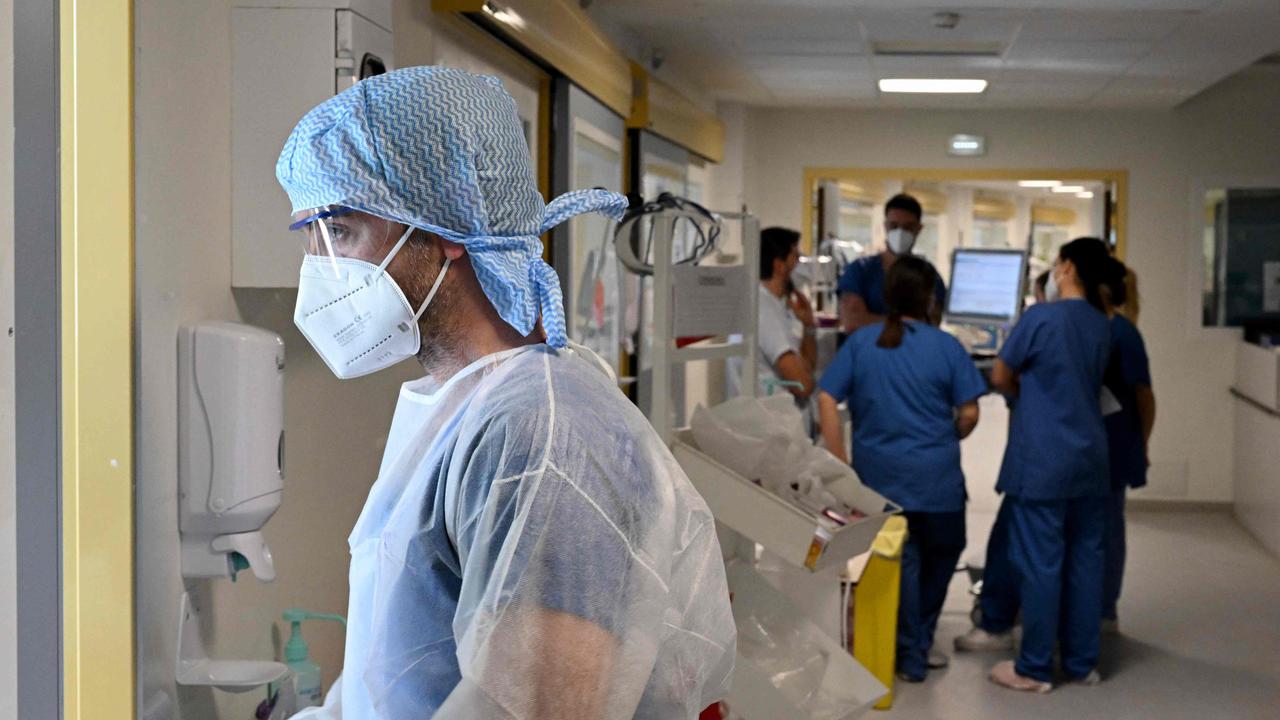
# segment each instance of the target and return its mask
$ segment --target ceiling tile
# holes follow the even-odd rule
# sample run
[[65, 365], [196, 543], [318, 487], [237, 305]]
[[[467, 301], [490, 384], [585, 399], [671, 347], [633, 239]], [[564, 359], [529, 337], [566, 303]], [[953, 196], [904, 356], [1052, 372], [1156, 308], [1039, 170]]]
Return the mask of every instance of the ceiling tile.
[[[678, 72], [716, 98], [781, 105], [848, 103], [880, 107], [1054, 107], [1072, 104], [1171, 107], [1280, 47], [1280, 0], [594, 0], [588, 12], [637, 56], [657, 47], [667, 55], [667, 72]], [[873, 79], [890, 76], [982, 77], [993, 82], [982, 96], [935, 98], [877, 94]], [[1006, 49], [1001, 58], [868, 56], [867, 41], [938, 42], [996, 42]], [[939, 11], [956, 11], [961, 17], [955, 30], [935, 29], [932, 16]]]
[[999, 58], [981, 57], [913, 57], [891, 56], [872, 58], [872, 64], [879, 77], [925, 77], [934, 78], [975, 77], [984, 78], [992, 76], [1001, 69], [1002, 63]]
[[735, 43], [735, 50], [745, 56], [763, 55], [860, 55], [866, 52], [865, 44], [858, 37], [824, 38], [800, 36], [802, 37], [779, 37], [754, 39]]
[[1135, 12], [1109, 8], [1100, 8], [1091, 12], [1075, 10], [1054, 10], [1026, 12], [1018, 38], [1019, 42], [1041, 40], [1073, 41], [1092, 40], [1104, 40], [1138, 42], [1155, 42], [1167, 36], [1182, 25], [1196, 17], [1192, 11], [1161, 11]]
[[1149, 41], [1121, 40], [1035, 40], [1019, 38], [1008, 51], [1005, 57], [1007, 61], [1040, 62], [1063, 60], [1068, 61], [1101, 59], [1112, 60], [1120, 59], [1131, 60], [1141, 57], [1151, 51], [1153, 43]]
[[846, 72], [870, 73], [870, 66], [865, 56], [816, 56], [794, 55], [754, 55], [742, 57], [743, 64], [754, 71], [773, 70], [797, 73], [811, 73], [815, 74]]
[[1017, 78], [1027, 74], [1036, 74], [1046, 82], [1053, 82], [1056, 77], [1066, 78], [1072, 75], [1087, 75], [1097, 77], [1115, 77], [1125, 72], [1134, 62], [1126, 59], [1121, 60], [1093, 59], [1095, 60], [1052, 60], [1017, 62], [1006, 63], [1000, 77], [1010, 77]]
[[934, 28], [933, 19], [935, 13], [934, 9], [894, 9], [890, 10], [873, 10], [862, 13], [861, 19], [869, 38], [874, 41], [911, 40], [962, 41], [980, 42], [985, 41], [1010, 42], [1020, 23], [1016, 17], [1003, 14], [975, 11], [962, 13], [958, 25], [952, 29]]

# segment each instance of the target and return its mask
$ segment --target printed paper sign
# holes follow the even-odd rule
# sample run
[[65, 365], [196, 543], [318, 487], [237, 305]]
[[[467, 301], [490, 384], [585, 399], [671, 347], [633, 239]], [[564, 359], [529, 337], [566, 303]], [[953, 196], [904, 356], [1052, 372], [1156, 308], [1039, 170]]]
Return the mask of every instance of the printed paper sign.
[[1280, 313], [1280, 262], [1265, 262], [1264, 267], [1264, 285], [1263, 312], [1268, 313]]

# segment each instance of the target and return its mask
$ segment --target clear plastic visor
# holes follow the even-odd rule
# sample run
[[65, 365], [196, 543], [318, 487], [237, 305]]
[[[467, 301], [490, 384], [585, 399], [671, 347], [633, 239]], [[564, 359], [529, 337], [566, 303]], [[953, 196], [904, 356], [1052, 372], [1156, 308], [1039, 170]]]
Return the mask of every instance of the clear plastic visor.
[[290, 230], [298, 232], [304, 254], [332, 258], [352, 258], [380, 264], [409, 230], [408, 226], [344, 206], [332, 205], [306, 210], [295, 214]]

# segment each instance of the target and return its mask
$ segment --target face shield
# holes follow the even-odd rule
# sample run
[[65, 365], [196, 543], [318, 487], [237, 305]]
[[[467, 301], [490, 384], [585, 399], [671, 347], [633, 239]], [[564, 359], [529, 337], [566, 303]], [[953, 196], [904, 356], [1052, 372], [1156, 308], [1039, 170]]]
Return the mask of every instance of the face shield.
[[653, 275], [655, 241], [660, 225], [665, 225], [662, 230], [670, 229], [671, 260], [674, 265], [691, 264], [695, 265], [717, 248], [720, 232], [720, 219], [697, 203], [664, 192], [654, 201], [647, 202], [637, 201], [629, 209], [615, 230], [615, 246], [619, 260], [632, 273], [643, 276]]
[[343, 206], [326, 206], [298, 213], [290, 229], [300, 232], [304, 255], [299, 280], [294, 322], [337, 377], [344, 379], [358, 377], [387, 367], [420, 352], [421, 340], [418, 322], [438, 291], [451, 262], [447, 256], [426, 298], [415, 308], [386, 269], [411, 237], [415, 226], [401, 224]]
[[389, 262], [392, 255], [400, 249], [413, 228], [341, 205], [329, 205], [297, 213], [289, 229], [299, 233], [304, 256], [357, 259], [374, 264]]

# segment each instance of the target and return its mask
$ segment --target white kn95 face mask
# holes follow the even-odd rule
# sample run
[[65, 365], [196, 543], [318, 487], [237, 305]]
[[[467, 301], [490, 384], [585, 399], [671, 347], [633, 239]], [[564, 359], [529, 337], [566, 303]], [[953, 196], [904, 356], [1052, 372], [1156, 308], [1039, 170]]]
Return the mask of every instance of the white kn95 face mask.
[[887, 244], [891, 252], [895, 255], [901, 256], [910, 254], [916, 240], [916, 236], [913, 232], [900, 228], [894, 228], [887, 233]]
[[351, 379], [379, 371], [417, 354], [421, 345], [418, 320], [434, 298], [451, 262], [446, 257], [440, 272], [420, 308], [414, 311], [403, 292], [385, 270], [415, 229], [410, 226], [379, 266], [359, 259], [307, 254], [302, 263], [294, 322], [333, 373], [340, 379]]

